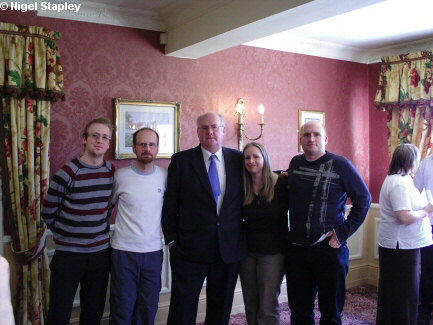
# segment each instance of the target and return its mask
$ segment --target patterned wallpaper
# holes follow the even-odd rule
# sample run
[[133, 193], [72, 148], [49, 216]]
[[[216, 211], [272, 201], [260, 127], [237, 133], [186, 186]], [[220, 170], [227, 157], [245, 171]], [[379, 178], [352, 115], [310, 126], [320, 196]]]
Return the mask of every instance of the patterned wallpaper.
[[369, 115], [370, 131], [370, 180], [369, 187], [373, 197], [373, 202], [379, 202], [379, 195], [382, 184], [387, 174], [390, 161], [388, 153], [388, 144], [387, 113], [374, 109], [374, 102], [380, 73], [381, 63], [376, 64], [372, 64], [368, 66], [369, 82], [369, 95], [370, 99], [369, 103], [370, 117]]
[[[328, 150], [345, 156], [352, 160], [369, 184], [371, 161], [376, 152], [370, 151], [369, 136], [374, 142], [376, 130], [369, 127], [370, 123], [378, 121], [371, 118], [372, 105], [371, 86], [378, 81], [375, 70], [371, 80], [368, 65], [243, 46], [233, 48], [195, 60], [167, 57], [159, 43], [159, 34], [155, 32], [105, 25], [39, 17], [35, 14], [6, 11], [0, 13], [1, 21], [49, 27], [62, 32], [63, 36], [59, 44], [63, 61], [67, 101], [54, 104], [52, 112], [51, 153], [51, 168], [53, 173], [68, 160], [82, 153], [80, 135], [86, 122], [95, 117], [104, 116], [114, 119], [113, 98], [142, 99], [182, 102], [181, 122], [182, 126], [181, 148], [186, 149], [198, 145], [194, 121], [198, 115], [207, 111], [217, 111], [227, 117], [227, 125], [224, 146], [237, 147], [235, 105], [238, 97], [246, 99], [248, 112], [246, 130], [251, 137], [259, 133], [257, 106], [262, 103], [265, 107], [265, 135], [260, 141], [268, 148], [274, 169], [285, 169], [297, 151], [298, 110], [325, 111], [329, 138]], [[168, 167], [169, 159], [160, 159], [157, 164]], [[129, 161], [115, 161], [116, 166], [129, 164]], [[114, 159], [112, 148], [106, 158]], [[378, 149], [386, 153], [387, 147]]]

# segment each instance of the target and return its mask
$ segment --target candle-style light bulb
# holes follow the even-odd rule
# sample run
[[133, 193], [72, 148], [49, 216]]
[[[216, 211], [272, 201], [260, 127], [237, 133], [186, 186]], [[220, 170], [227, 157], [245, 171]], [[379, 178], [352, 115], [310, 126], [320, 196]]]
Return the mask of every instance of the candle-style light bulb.
[[261, 103], [258, 107], [258, 111], [261, 116], [261, 122], [263, 125], [264, 121], [264, 110], [265, 110], [263, 105]]
[[237, 103], [236, 105], [236, 109], [237, 113], [242, 114], [244, 109], [245, 102], [244, 100], [240, 98]]

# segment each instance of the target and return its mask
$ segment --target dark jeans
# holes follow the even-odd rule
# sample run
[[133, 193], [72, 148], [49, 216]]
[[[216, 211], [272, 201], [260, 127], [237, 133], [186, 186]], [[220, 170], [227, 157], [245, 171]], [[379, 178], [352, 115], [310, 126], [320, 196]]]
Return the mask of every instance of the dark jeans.
[[421, 248], [421, 269], [420, 290], [420, 294], [419, 298], [420, 302], [418, 309], [419, 314], [423, 314], [430, 319], [430, 316], [433, 310], [433, 245]]
[[345, 301], [345, 281], [349, 266], [349, 250], [345, 242], [339, 249], [330, 247], [327, 240], [312, 246], [302, 246], [289, 244], [286, 259], [287, 263], [286, 268], [286, 276], [289, 305], [291, 312], [291, 325], [315, 325], [314, 307], [315, 299], [317, 293], [319, 300], [319, 307], [321, 314], [320, 325], [326, 325], [331, 324], [342, 325], [341, 316]]
[[110, 255], [111, 249], [106, 249], [93, 253], [78, 253], [56, 250], [50, 265], [51, 272], [50, 285], [50, 305], [47, 320], [47, 325], [69, 325], [73, 301], [79, 284], [80, 286], [80, 325], [99, 325], [101, 320], [104, 309], [110, 266]]
[[198, 263], [188, 261], [176, 256], [175, 248], [170, 249], [170, 261], [172, 273], [172, 290], [167, 325], [195, 325], [199, 297], [205, 278], [207, 279], [206, 286], [206, 312], [205, 325], [227, 325], [229, 321], [232, 305], [234, 293], [238, 275], [239, 262], [227, 264], [220, 259], [212, 263]]
[[112, 256], [111, 281], [110, 288], [110, 325], [130, 324], [153, 325], [155, 317], [158, 307], [159, 295], [161, 288], [161, 274], [163, 255], [162, 250], [145, 253], [141, 253], [131, 252], [113, 249]]

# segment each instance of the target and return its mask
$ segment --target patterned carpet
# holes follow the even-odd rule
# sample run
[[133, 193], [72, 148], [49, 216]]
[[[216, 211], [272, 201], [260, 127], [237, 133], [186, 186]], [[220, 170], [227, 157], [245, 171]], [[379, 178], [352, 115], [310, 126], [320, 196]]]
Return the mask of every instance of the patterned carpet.
[[[374, 325], [376, 316], [377, 292], [377, 288], [369, 285], [364, 285], [348, 289], [346, 295], [346, 302], [343, 314], [343, 325]], [[281, 325], [290, 325], [290, 312], [287, 303], [282, 303], [280, 315], [281, 319]], [[246, 325], [245, 314], [237, 314], [231, 316], [229, 325]], [[317, 300], [315, 309], [316, 319], [316, 324], [319, 324], [320, 314], [317, 305]]]

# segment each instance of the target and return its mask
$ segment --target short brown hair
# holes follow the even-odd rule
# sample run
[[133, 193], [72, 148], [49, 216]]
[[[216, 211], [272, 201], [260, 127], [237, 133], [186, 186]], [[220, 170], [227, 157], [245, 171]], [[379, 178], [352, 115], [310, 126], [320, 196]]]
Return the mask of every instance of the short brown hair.
[[140, 129], [135, 132], [134, 131], [133, 138], [133, 143], [135, 146], [136, 142], [136, 138], [139, 132], [147, 130], [150, 131], [154, 132], [157, 138], [157, 145], [159, 145], [159, 134], [153, 129], [148, 127], [144, 127]]
[[419, 155], [420, 155], [419, 150], [415, 145], [406, 143], [407, 144], [402, 144], [397, 147], [393, 153], [389, 169], [388, 175], [398, 174], [402, 173], [405, 175], [409, 174], [413, 170], [414, 170], [418, 163]]
[[106, 118], [103, 117], [99, 117], [90, 121], [85, 127], [83, 133], [83, 137], [85, 137], [87, 139], [89, 127], [93, 124], [102, 124], [108, 127], [109, 129], [110, 135], [110, 137], [112, 133], [114, 128], [110, 120]]

